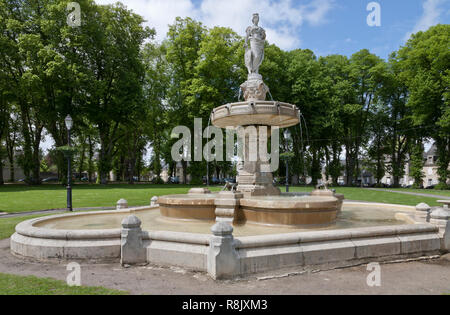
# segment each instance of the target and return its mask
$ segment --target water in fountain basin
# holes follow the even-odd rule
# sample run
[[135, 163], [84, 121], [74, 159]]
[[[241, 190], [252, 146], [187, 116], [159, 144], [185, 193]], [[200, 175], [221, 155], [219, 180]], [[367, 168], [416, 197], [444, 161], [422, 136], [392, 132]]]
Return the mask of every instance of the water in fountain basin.
[[[344, 208], [336, 223], [324, 228], [318, 228], [308, 229], [253, 225], [252, 224], [240, 225], [234, 225], [234, 236], [244, 236], [289, 233], [317, 230], [324, 230], [341, 229], [361, 227], [393, 225], [405, 224], [406, 222], [396, 219], [395, 214], [400, 212], [374, 206], [366, 206], [344, 205]], [[71, 217], [59, 218], [42, 222], [36, 225], [38, 227], [61, 230], [87, 230], [110, 229], [119, 229], [122, 219], [129, 214], [121, 213], [101, 213], [94, 215], [80, 215]], [[151, 210], [137, 211], [134, 214], [140, 218], [142, 222], [142, 229], [148, 231], [167, 231], [210, 234], [210, 230], [214, 222], [210, 221], [189, 221], [175, 220], [162, 217], [158, 209]]]

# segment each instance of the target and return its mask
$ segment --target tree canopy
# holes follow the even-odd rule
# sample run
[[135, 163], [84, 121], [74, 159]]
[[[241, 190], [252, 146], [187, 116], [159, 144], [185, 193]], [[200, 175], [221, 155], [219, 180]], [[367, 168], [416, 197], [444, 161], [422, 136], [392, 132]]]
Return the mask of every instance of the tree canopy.
[[[28, 183], [39, 184], [41, 169], [53, 163], [61, 179], [65, 180], [67, 172], [62, 148], [68, 145], [64, 119], [69, 113], [74, 120], [73, 143], [78, 147], [73, 156], [78, 173], [88, 172], [89, 182], [97, 172], [99, 183], [107, 184], [111, 170], [118, 179], [130, 182], [144, 173], [153, 173], [159, 183], [162, 169], [166, 167], [170, 176], [175, 175], [176, 164], [171, 157], [171, 147], [176, 140], [170, 137], [172, 128], [181, 124], [193, 130], [195, 118], [200, 118], [205, 129], [213, 108], [239, 100], [239, 85], [246, 80], [247, 72], [244, 63], [243, 38], [229, 28], [221, 27], [208, 28], [191, 18], [177, 18], [170, 26], [165, 40], [161, 44], [154, 40], [155, 30], [144, 26], [144, 19], [120, 3], [112, 5], [98, 5], [92, 0], [80, 0], [81, 26], [75, 27], [67, 24], [67, 0], [0, 0], [0, 161], [9, 160], [11, 165], [19, 162]], [[386, 172], [392, 175], [395, 185], [399, 185], [407, 162], [411, 163], [411, 176], [420, 182], [424, 140], [435, 141], [438, 152], [438, 172], [442, 189], [449, 179], [450, 147], [450, 25], [437, 25], [424, 32], [413, 34], [407, 43], [385, 61], [364, 48], [350, 56], [335, 55], [317, 56], [309, 49], [283, 50], [273, 44], [266, 43], [265, 59], [259, 71], [270, 89], [270, 98], [296, 104], [302, 112], [301, 124], [292, 128], [290, 172], [302, 181], [309, 175], [315, 184], [321, 177], [322, 169], [335, 184], [344, 170], [347, 185], [356, 185], [364, 170], [371, 171], [379, 183]], [[193, 182], [200, 182], [206, 174], [206, 162], [181, 162], [185, 182], [189, 173]], [[211, 162], [211, 174], [222, 177], [233, 176], [232, 162]], [[50, 136], [56, 144], [46, 160], [40, 149], [44, 136]], [[286, 173], [282, 162], [279, 175]], [[143, 156], [150, 156], [150, 161], [145, 161]], [[285, 143], [280, 144], [283, 153]]]

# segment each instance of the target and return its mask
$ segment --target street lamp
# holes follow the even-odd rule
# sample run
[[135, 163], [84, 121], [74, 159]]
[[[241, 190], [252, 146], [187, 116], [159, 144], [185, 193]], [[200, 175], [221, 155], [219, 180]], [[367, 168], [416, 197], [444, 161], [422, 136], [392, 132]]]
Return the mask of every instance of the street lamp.
[[[71, 152], [68, 152], [67, 156], [68, 160], [68, 173], [67, 177], [68, 181], [67, 190], [67, 207], [69, 211], [73, 211], [72, 204], [72, 193], [71, 180], [72, 176], [71, 167]], [[73, 126], [73, 121], [70, 115], [66, 115], [68, 116], [65, 119], [65, 123], [68, 133], [68, 144], [70, 150], [71, 144], [71, 137], [70, 132]]]
[[[287, 155], [285, 160], [286, 162], [286, 179], [285, 183], [286, 187], [286, 192], [289, 192], [289, 170], [288, 157]], [[286, 128], [284, 132], [285, 142], [285, 147], [286, 153], [290, 151], [288, 151], [288, 146], [289, 130], [287, 129]]]

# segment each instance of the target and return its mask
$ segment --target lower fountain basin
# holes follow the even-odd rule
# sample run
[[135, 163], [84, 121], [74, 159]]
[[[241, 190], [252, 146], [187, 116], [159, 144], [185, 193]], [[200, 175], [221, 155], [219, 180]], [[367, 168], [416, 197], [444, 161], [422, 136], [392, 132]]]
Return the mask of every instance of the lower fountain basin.
[[[280, 196], [261, 196], [238, 199], [234, 216], [234, 223], [239, 224], [247, 223], [252, 224], [293, 227], [317, 227], [330, 225], [335, 222], [338, 214], [341, 210], [344, 197], [343, 195], [336, 195], [330, 191], [328, 195], [319, 195], [311, 196], [303, 194], [283, 194]], [[216, 207], [222, 207], [217, 205], [217, 200], [221, 198], [220, 194], [213, 194], [209, 193], [201, 194], [193, 194], [189, 194], [171, 195], [159, 197], [158, 200], [161, 215], [166, 218], [174, 220], [189, 221], [214, 221], [216, 218]]]
[[309, 227], [326, 226], [335, 223], [338, 213], [342, 204], [340, 200], [332, 196], [326, 197], [300, 196], [289, 197], [285, 196], [268, 196], [266, 197], [260, 197], [256, 198], [242, 199], [240, 203], [240, 210], [246, 223], [254, 224], [280, 226], [301, 227]]
[[158, 198], [158, 203], [160, 207], [161, 215], [167, 218], [182, 220], [195, 220], [210, 221], [215, 219], [215, 206], [214, 202], [217, 197], [217, 194], [182, 194], [178, 195], [174, 195], [162, 196]]
[[[297, 227], [252, 225], [254, 224], [233, 225], [233, 250], [238, 254], [233, 256], [237, 267], [235, 276], [245, 276], [251, 274], [290, 267], [301, 268], [317, 265], [336, 266], [349, 266], [363, 263], [438, 254], [441, 247], [441, 237], [439, 233], [439, 227], [414, 220], [415, 207], [381, 204], [353, 203], [345, 202], [336, 222], [330, 226], [304, 229]], [[213, 250], [215, 236], [211, 235], [211, 227], [215, 221], [198, 220], [187, 222], [163, 217], [158, 206], [147, 206], [122, 210], [67, 214], [33, 219], [18, 224], [10, 242], [11, 252], [15, 255], [45, 261], [64, 261], [117, 262], [127, 254], [134, 255], [128, 251], [124, 253], [121, 247], [127, 245], [127, 237], [126, 228], [120, 229], [122, 220], [130, 215], [136, 216], [142, 221], [141, 242], [134, 253], [145, 253], [147, 263], [163, 266], [174, 266], [199, 271], [208, 271], [211, 275], [209, 267], [217, 252]]]

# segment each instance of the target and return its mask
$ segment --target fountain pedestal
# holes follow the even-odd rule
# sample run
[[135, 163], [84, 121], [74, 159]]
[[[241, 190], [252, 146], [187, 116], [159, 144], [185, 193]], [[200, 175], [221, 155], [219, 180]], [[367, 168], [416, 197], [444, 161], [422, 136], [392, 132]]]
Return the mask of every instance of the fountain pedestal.
[[263, 127], [250, 126], [245, 129], [240, 129], [239, 136], [242, 142], [243, 148], [241, 159], [237, 166], [238, 177], [237, 178], [238, 185], [237, 190], [243, 193], [245, 197], [275, 195], [280, 195], [281, 193], [279, 189], [273, 186], [273, 178], [270, 166], [270, 157], [267, 151], [267, 140], [271, 133], [271, 128]]

